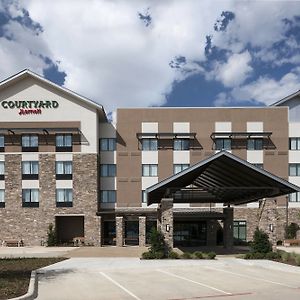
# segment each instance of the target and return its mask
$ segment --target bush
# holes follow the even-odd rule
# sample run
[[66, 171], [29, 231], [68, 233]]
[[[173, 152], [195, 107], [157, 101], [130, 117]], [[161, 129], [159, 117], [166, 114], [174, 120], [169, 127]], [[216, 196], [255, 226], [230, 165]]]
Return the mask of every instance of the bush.
[[268, 238], [268, 235], [263, 231], [256, 228], [251, 245], [251, 252], [256, 253], [263, 253], [265, 254], [272, 251], [272, 246]]
[[244, 258], [247, 259], [263, 259], [267, 256], [266, 255], [265, 253], [253, 252], [248, 252], [250, 253], [246, 253]]
[[158, 251], [154, 253], [155, 259], [161, 259], [166, 257], [164, 252], [162, 251]]
[[300, 256], [298, 253], [295, 258], [295, 262], [297, 266], [300, 266]]
[[281, 255], [281, 257], [284, 263], [285, 262], [286, 262], [290, 260], [290, 253], [283, 251]]
[[216, 253], [214, 252], [209, 252], [207, 255], [208, 259], [215, 259], [216, 255]]
[[295, 239], [297, 235], [297, 232], [300, 228], [298, 224], [294, 223], [290, 223], [289, 225], [285, 227], [285, 238], [288, 239]]
[[178, 253], [174, 251], [170, 251], [168, 255], [168, 258], [173, 259], [179, 259], [179, 254]]
[[279, 257], [281, 257], [279, 253], [275, 252], [270, 252], [266, 254], [265, 257], [267, 259], [272, 260], [276, 260], [281, 258]]
[[143, 252], [142, 254], [142, 258], [145, 259], [155, 259], [155, 256], [152, 252], [148, 251], [147, 252]]
[[184, 252], [181, 256], [181, 258], [186, 259], [192, 259], [192, 257], [191, 253], [187, 252]]
[[53, 224], [51, 222], [48, 227], [47, 236], [47, 246], [56, 246], [57, 244], [57, 238], [56, 231]]
[[153, 253], [161, 252], [165, 253], [166, 248], [164, 240], [163, 234], [155, 228], [152, 228], [150, 232], [150, 246], [151, 244], [149, 251]]
[[203, 259], [204, 257], [203, 253], [199, 251], [195, 251], [193, 254], [196, 259]]

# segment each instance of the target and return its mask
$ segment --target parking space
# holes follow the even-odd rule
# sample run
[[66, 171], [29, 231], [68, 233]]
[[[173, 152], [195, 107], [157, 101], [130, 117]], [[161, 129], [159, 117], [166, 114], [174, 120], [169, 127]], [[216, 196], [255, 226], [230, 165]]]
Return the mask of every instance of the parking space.
[[222, 258], [215, 261], [182, 260], [166, 261], [142, 261], [132, 258], [115, 259], [95, 258], [85, 259], [71, 259], [46, 268], [42, 269], [39, 281], [39, 299], [133, 299], [140, 300], [161, 299], [176, 300], [225, 298], [240, 299], [300, 299], [300, 268], [285, 265], [266, 261], [246, 261], [230, 258]]

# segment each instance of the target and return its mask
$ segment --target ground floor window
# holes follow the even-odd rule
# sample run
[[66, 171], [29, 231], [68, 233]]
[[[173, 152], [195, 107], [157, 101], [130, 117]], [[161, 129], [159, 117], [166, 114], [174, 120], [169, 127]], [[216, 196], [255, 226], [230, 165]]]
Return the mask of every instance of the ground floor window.
[[103, 221], [103, 244], [106, 245], [116, 245], [116, 222], [113, 220]]
[[247, 236], [246, 233], [246, 221], [234, 221], [234, 239], [236, 239], [242, 241], [246, 241]]
[[125, 223], [125, 244], [128, 245], [138, 245], [139, 243], [139, 221], [130, 221], [126, 220]]

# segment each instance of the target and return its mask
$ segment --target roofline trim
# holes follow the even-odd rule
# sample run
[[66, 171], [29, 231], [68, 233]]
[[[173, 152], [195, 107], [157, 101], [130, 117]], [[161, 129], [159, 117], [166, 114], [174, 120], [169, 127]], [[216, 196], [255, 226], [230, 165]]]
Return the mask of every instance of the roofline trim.
[[298, 90], [298, 91], [289, 95], [274, 103], [268, 106], [270, 106], [270, 107], [282, 105], [281, 104], [291, 99], [296, 96], [300, 95], [300, 90]]

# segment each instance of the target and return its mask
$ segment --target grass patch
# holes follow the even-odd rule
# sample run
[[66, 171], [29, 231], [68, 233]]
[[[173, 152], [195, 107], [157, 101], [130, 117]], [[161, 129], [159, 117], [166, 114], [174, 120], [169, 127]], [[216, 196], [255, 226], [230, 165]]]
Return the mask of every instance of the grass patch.
[[31, 271], [65, 260], [65, 258], [13, 258], [11, 259], [0, 259], [0, 299], [6, 299], [20, 296], [26, 293], [28, 289], [31, 273]]

